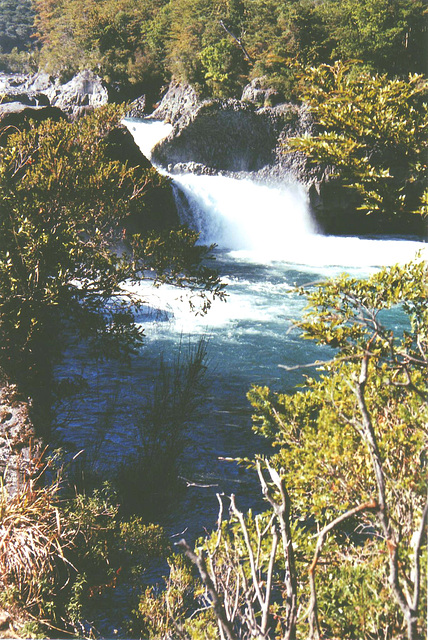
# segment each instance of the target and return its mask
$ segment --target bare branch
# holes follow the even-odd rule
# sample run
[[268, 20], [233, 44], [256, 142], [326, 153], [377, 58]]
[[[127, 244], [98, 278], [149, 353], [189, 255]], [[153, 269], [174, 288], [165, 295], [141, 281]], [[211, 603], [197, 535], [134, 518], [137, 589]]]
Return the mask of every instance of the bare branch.
[[271, 480], [279, 492], [282, 501], [277, 502], [272, 495], [264, 477], [262, 472], [260, 460], [257, 460], [256, 466], [262, 489], [264, 495], [271, 505], [277, 518], [281, 534], [286, 570], [284, 578], [287, 592], [287, 629], [283, 640], [294, 640], [296, 635], [297, 613], [297, 582], [295, 564], [290, 525], [290, 499], [285, 484], [284, 480], [272, 466], [266, 460], [266, 466], [270, 474]]
[[238, 640], [232, 625], [226, 616], [221, 596], [217, 592], [214, 586], [212, 579], [207, 570], [204, 558], [194, 553], [188, 545], [186, 541], [183, 539], [177, 543], [176, 543], [184, 552], [189, 559], [197, 568], [202, 581], [209, 593], [214, 611], [225, 637], [229, 640]]
[[227, 34], [231, 36], [238, 45], [239, 46], [248, 62], [252, 63], [253, 61], [252, 59], [248, 53], [243, 43], [241, 38], [236, 36], [236, 35], [227, 28], [223, 21], [223, 20], [218, 21]]
[[261, 592], [254, 559], [254, 554], [249, 537], [248, 531], [243, 514], [237, 509], [233, 493], [230, 497], [231, 507], [232, 512], [238, 520], [242, 531], [249, 558], [252, 579], [258, 600], [261, 608], [263, 609], [265, 601]]
[[274, 564], [276, 556], [276, 552], [278, 543], [278, 536], [277, 531], [275, 525], [272, 528], [272, 544], [269, 565], [267, 576], [266, 587], [266, 595], [265, 604], [263, 610], [261, 628], [262, 632], [265, 636], [268, 630], [269, 612], [269, 608], [272, 585], [272, 580]]

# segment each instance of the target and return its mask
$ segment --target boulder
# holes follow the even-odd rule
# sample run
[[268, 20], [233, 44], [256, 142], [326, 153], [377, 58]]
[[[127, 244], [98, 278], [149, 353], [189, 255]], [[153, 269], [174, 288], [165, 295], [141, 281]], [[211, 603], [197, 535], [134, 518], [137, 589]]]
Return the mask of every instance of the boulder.
[[249, 102], [260, 107], [273, 107], [284, 101], [280, 93], [275, 89], [269, 86], [265, 77], [253, 79], [249, 84], [244, 87], [241, 99], [244, 102]]
[[152, 166], [150, 162], [140, 150], [128, 128], [123, 125], [120, 125], [109, 132], [106, 139], [108, 144], [108, 153], [111, 160], [119, 161], [123, 163], [127, 162], [130, 167], [140, 166], [144, 168], [149, 168]]
[[99, 107], [108, 103], [109, 95], [106, 87], [100, 78], [91, 71], [86, 70], [79, 73], [65, 84], [61, 84], [57, 81], [54, 85], [46, 89], [46, 93], [49, 98], [52, 105], [59, 108], [74, 120]]

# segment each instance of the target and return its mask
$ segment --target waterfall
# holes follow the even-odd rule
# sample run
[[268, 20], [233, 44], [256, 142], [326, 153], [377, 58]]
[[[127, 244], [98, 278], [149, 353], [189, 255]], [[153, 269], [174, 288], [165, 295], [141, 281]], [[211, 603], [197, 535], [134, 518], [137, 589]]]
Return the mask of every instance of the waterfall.
[[238, 179], [222, 176], [201, 176], [190, 174], [174, 176], [178, 205], [181, 218], [200, 233], [201, 241], [207, 244], [216, 243], [220, 249], [243, 251], [269, 251], [271, 255], [282, 256], [285, 246], [295, 242], [304, 242], [305, 237], [315, 233], [316, 228], [310, 216], [306, 192], [300, 185], [270, 186], [253, 182], [247, 179]]
[[[250, 179], [221, 176], [187, 174], [171, 175], [178, 209], [181, 220], [200, 233], [200, 242], [206, 244], [216, 244], [220, 250], [228, 251], [233, 258], [262, 263], [277, 261], [317, 267], [375, 267], [409, 261], [421, 250], [426, 255], [427, 244], [406, 239], [321, 236], [311, 216], [307, 194], [304, 186], [291, 182], [283, 185], [261, 184]], [[124, 121], [143, 153], [150, 159], [152, 148], [172, 131], [171, 125], [148, 119], [144, 120]]]
[[152, 151], [156, 144], [168, 136], [172, 129], [172, 125], [158, 120], [129, 118], [125, 118], [122, 122], [129, 130], [133, 136], [136, 143], [139, 147], [144, 156], [151, 160]]

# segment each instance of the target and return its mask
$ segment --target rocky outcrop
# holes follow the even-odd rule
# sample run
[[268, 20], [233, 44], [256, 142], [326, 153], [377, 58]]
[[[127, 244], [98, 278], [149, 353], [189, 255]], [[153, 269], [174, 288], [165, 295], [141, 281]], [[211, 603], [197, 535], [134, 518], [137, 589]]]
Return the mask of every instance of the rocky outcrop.
[[30, 106], [45, 106], [50, 105], [62, 110], [72, 121], [107, 103], [109, 99], [108, 89], [99, 77], [88, 69], [79, 73], [65, 84], [61, 84], [58, 78], [53, 78], [44, 72], [40, 72], [32, 76], [5, 74], [0, 74], [0, 94], [5, 102], [18, 102]]
[[146, 110], [146, 99], [145, 95], [143, 95], [131, 102], [129, 110], [126, 115], [129, 118], [143, 118], [147, 115]]
[[[321, 170], [309, 164], [305, 156], [297, 153], [284, 153], [284, 147], [287, 137], [302, 134], [310, 129], [312, 125], [307, 108], [288, 103], [262, 109], [252, 102], [233, 100], [199, 100], [193, 88], [173, 85], [164, 97], [160, 105], [151, 117], [174, 123], [174, 130], [153, 151], [153, 161], [173, 171], [193, 170], [196, 165], [198, 173], [226, 172], [231, 173], [249, 172], [264, 180], [285, 180], [296, 179], [310, 186], [321, 179]], [[256, 92], [258, 86], [253, 82], [251, 89]], [[268, 90], [263, 90], [264, 101]], [[250, 89], [243, 94], [250, 95]]]
[[28, 400], [19, 394], [15, 385], [11, 385], [6, 382], [0, 386], [0, 475], [9, 495], [13, 495], [27, 478], [32, 476], [34, 469], [34, 463], [38, 458], [41, 452], [41, 440], [36, 437], [35, 429], [30, 417], [30, 406]]
[[201, 102], [199, 96], [193, 87], [172, 82], [157, 108], [151, 115], [152, 119], [162, 120], [174, 125], [180, 122], [182, 127], [192, 119], [192, 114]]
[[[0, 73], [0, 92], [1, 104], [16, 102], [29, 106], [50, 106], [50, 101], [45, 91], [51, 84], [48, 74], [36, 74], [36, 76], [30, 76], [19, 74], [10, 74]], [[38, 75], [45, 76], [43, 82], [36, 82]]]
[[109, 96], [107, 88], [99, 77], [89, 70], [86, 70], [79, 73], [68, 82], [63, 84], [56, 83], [45, 91], [50, 101], [51, 105], [58, 107], [64, 112], [73, 120], [74, 120], [99, 107], [108, 103]]

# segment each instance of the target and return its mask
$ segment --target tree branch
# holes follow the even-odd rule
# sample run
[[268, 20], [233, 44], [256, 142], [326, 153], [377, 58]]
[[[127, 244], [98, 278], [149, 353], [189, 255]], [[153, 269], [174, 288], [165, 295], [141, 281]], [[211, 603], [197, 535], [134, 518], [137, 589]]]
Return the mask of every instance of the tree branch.
[[248, 62], [252, 63], [253, 61], [242, 42], [242, 39], [229, 30], [224, 23], [222, 19], [219, 22], [222, 27], [229, 36], [231, 36], [238, 45], [239, 46]]
[[184, 552], [189, 559], [197, 568], [202, 581], [209, 593], [214, 611], [222, 631], [228, 640], [238, 640], [231, 623], [226, 616], [222, 600], [214, 586], [212, 579], [207, 570], [203, 556], [199, 556], [193, 552], [184, 539], [176, 543]]

